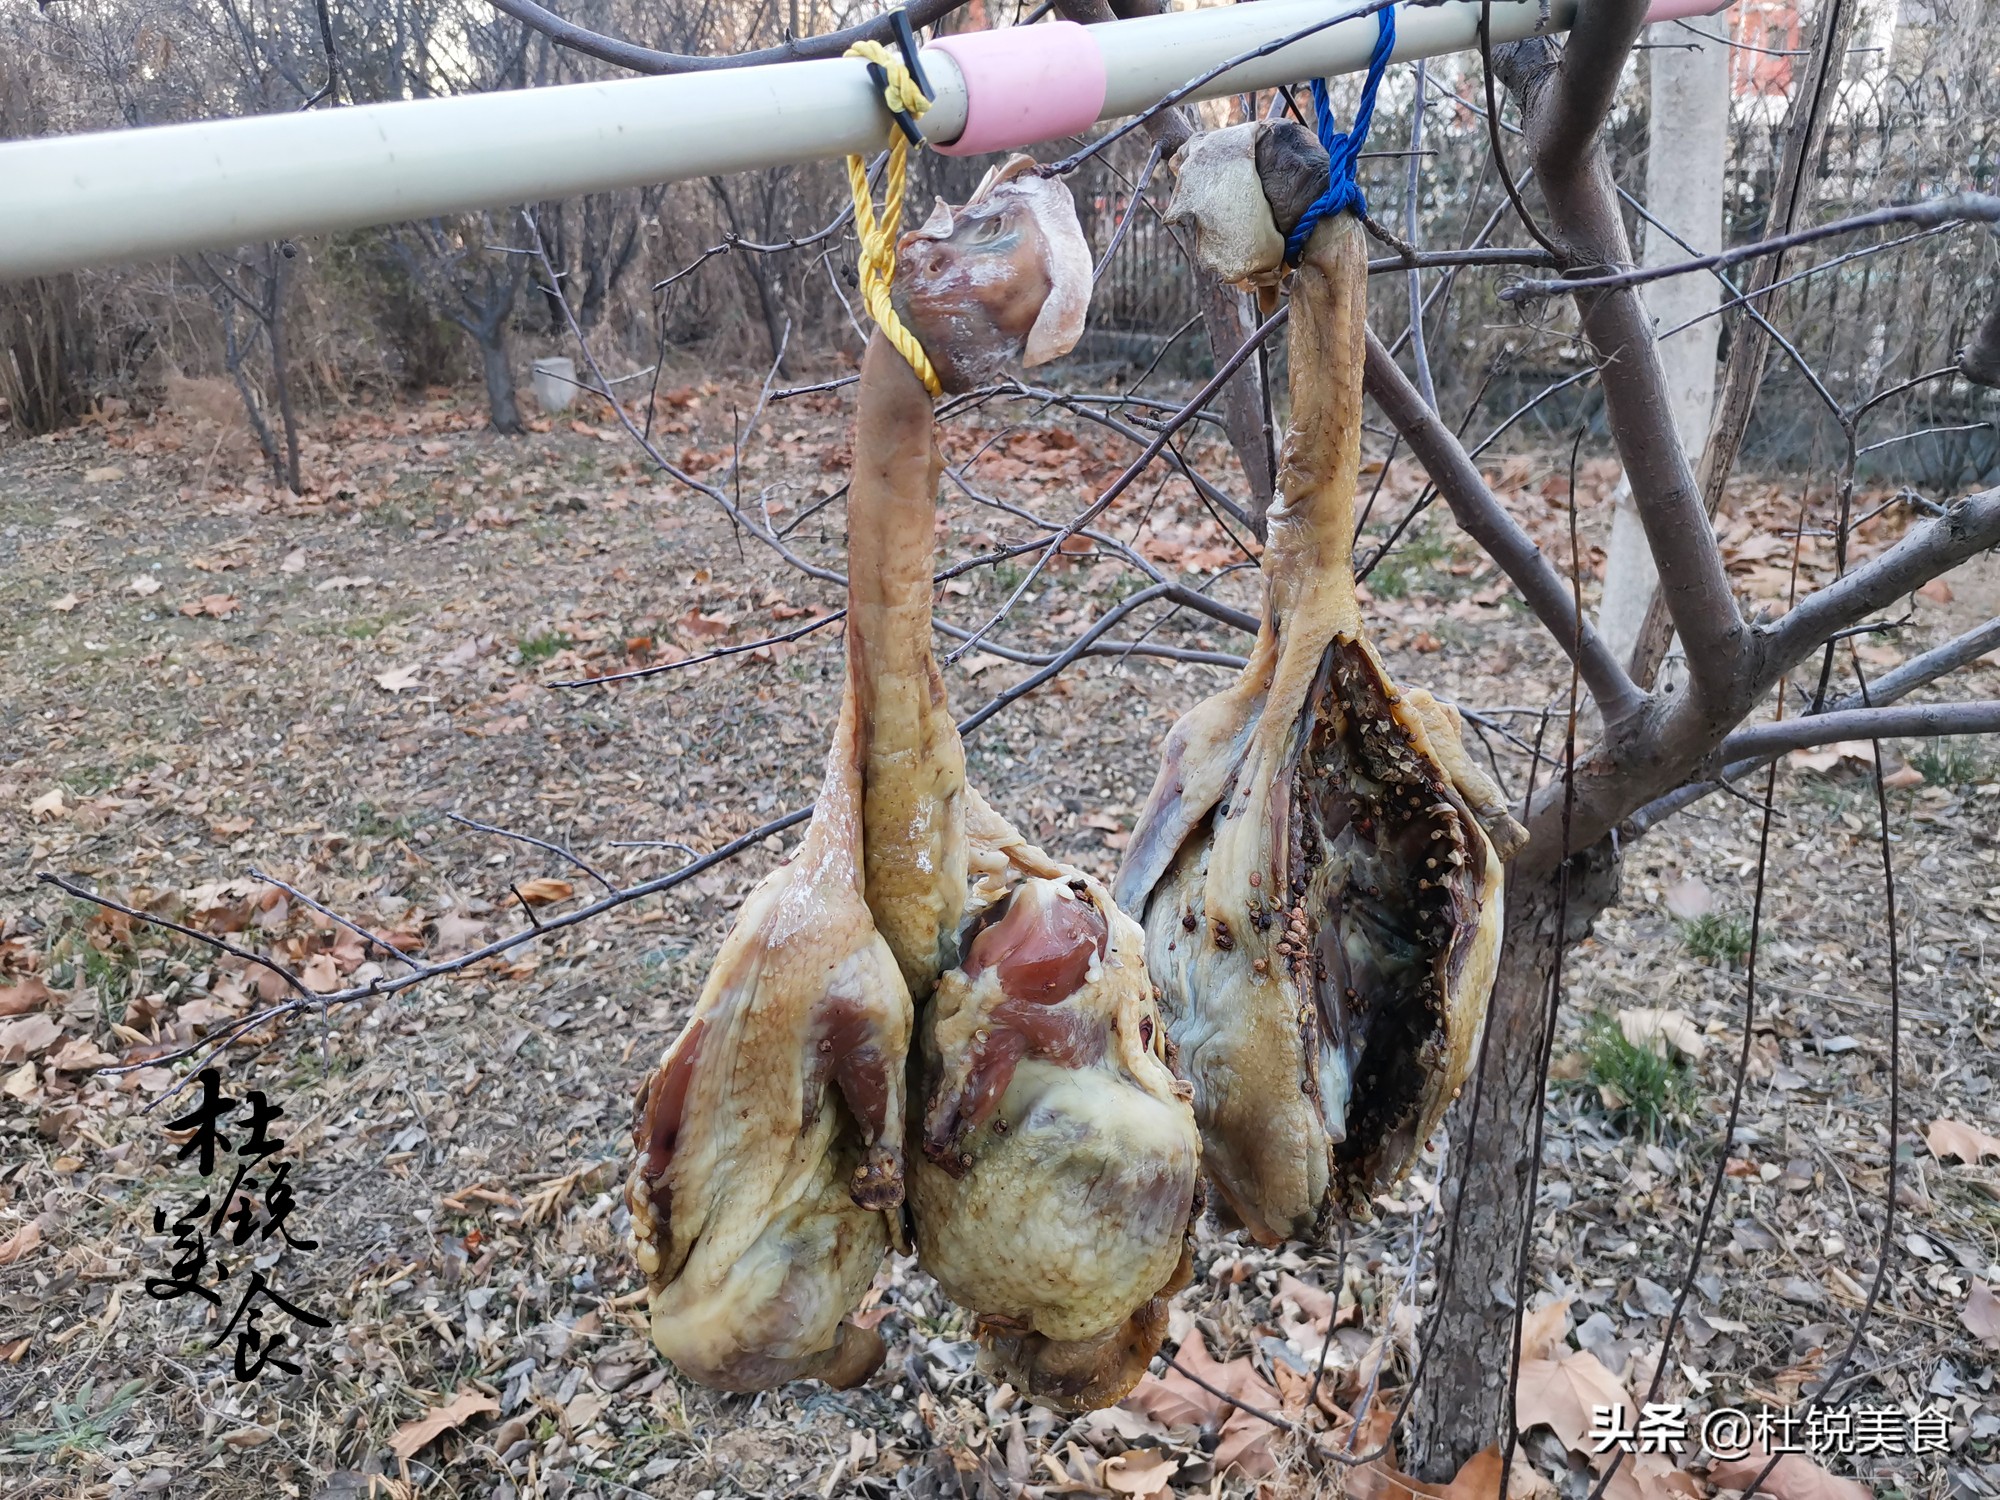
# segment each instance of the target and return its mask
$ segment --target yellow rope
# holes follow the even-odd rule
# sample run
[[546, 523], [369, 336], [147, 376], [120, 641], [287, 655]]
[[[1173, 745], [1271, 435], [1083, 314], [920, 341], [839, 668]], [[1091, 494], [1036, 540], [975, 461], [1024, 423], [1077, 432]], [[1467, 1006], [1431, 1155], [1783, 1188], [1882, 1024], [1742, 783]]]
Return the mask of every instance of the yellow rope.
[[[846, 157], [860, 247], [859, 270], [863, 304], [893, 345], [906, 359], [933, 396], [941, 394], [941, 382], [916, 336], [902, 323], [891, 302], [890, 291], [895, 269], [895, 248], [901, 225], [909, 143], [901, 129], [892, 124], [884, 183], [884, 202], [878, 218], [868, 187], [866, 159], [855, 154]], [[849, 48], [847, 54], [881, 66], [889, 77], [883, 97], [891, 112], [906, 111], [913, 119], [922, 115], [929, 104], [895, 50], [880, 43], [862, 40]]]

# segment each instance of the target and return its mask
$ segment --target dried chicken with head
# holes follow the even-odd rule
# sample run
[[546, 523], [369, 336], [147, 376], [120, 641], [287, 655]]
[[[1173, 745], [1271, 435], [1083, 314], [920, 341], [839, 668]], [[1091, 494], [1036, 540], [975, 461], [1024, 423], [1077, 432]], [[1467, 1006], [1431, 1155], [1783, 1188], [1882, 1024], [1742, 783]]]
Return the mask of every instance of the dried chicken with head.
[[[1218, 1215], [1265, 1243], [1317, 1237], [1331, 1215], [1406, 1171], [1466, 1076], [1491, 986], [1501, 925], [1502, 862], [1521, 836], [1496, 788], [1464, 754], [1455, 710], [1392, 680], [1365, 634], [1352, 571], [1364, 349], [1366, 258], [1360, 223], [1342, 212], [1317, 223], [1290, 278], [1290, 419], [1264, 556], [1265, 606], [1257, 643], [1238, 681], [1188, 712], [1168, 735], [1159, 776], [1130, 842], [1116, 893], [1145, 922], [1147, 959], [1193, 1097]], [[1283, 278], [1285, 239], [1328, 183], [1327, 153], [1299, 126], [1264, 121], [1198, 136], [1180, 152], [1172, 218], [1193, 228], [1198, 257], [1228, 280], [1269, 288]]]
[[[1165, 1299], [1180, 1283], [1198, 1171], [1198, 1142], [1184, 1088], [1172, 1074], [1143, 959], [1143, 936], [1100, 883], [1029, 846], [972, 789], [931, 646], [933, 546], [941, 465], [929, 395], [907, 361], [878, 333], [864, 358], [856, 467], [850, 495], [851, 634], [868, 755], [864, 795], [868, 902], [920, 1006], [913, 1079], [911, 1206], [920, 1262], [952, 1298], [976, 1312], [989, 1370], [1037, 1399], [1077, 1408], [1108, 1405], [1137, 1381], [1165, 1331]], [[1068, 190], [1019, 156], [994, 172], [964, 207], [939, 206], [900, 246], [895, 301], [949, 390], [965, 390], [1018, 360], [1034, 365], [1068, 351], [1081, 333], [1092, 265]]]

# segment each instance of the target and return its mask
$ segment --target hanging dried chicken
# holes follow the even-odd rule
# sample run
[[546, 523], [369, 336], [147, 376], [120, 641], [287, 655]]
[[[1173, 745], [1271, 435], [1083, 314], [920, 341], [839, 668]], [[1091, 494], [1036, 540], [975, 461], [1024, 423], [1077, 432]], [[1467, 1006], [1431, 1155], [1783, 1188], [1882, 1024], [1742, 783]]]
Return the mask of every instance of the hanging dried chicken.
[[[878, 332], [863, 359], [850, 507], [849, 675], [824, 787], [800, 853], [752, 892], [710, 975], [692, 1018], [643, 1089], [629, 1201], [657, 1347], [694, 1379], [744, 1391], [807, 1376], [845, 1384], [867, 1377], [882, 1357], [879, 1337], [849, 1321], [900, 1221], [905, 1129], [939, 1159], [911, 1204], [921, 1255], [948, 1292], [980, 1313], [990, 1361], [1028, 1395], [1069, 1405], [1107, 1405], [1139, 1378], [1165, 1330], [1165, 1300], [1182, 1280], [1198, 1142], [1143, 972], [1141, 933], [1099, 884], [1033, 850], [965, 784], [963, 754], [931, 651], [931, 558], [939, 470], [930, 393], [905, 356]], [[1067, 191], [1016, 158], [959, 211], [943, 206], [899, 247], [895, 306], [948, 387], [962, 390], [1018, 358], [1033, 364], [1067, 351], [1081, 331], [1091, 266]], [[920, 1121], [903, 1119], [912, 991], [929, 1004], [915, 1081], [926, 1104]]]
[[[1267, 592], [1261, 631], [1241, 678], [1188, 713], [1169, 734], [1158, 779], [1131, 840], [1116, 891], [1145, 921], [1148, 965], [1195, 1098], [1207, 1174], [1222, 1200], [1217, 1210], [1264, 1243], [1317, 1237], [1332, 1212], [1391, 1182], [1410, 1165], [1466, 1076], [1494, 972], [1501, 921], [1502, 862], [1519, 836], [1496, 789], [1465, 756], [1454, 710], [1392, 681], [1364, 632], [1352, 572], [1365, 322], [1366, 255], [1359, 222], [1338, 212], [1313, 227], [1290, 284], [1289, 357], [1292, 407], [1263, 564]], [[1285, 238], [1327, 183], [1326, 153], [1300, 128], [1266, 121], [1199, 136], [1180, 153], [1173, 216], [1195, 228], [1198, 255], [1226, 279], [1269, 286], [1282, 275]]]
[[[878, 333], [867, 352], [850, 508], [851, 634], [868, 748], [865, 799], [867, 898], [920, 1007], [910, 1201], [920, 1261], [953, 1299], [977, 1312], [988, 1368], [1033, 1398], [1079, 1409], [1107, 1405], [1138, 1381], [1165, 1331], [1165, 1298], [1185, 1280], [1186, 1237], [1198, 1174], [1198, 1142], [1184, 1088], [1172, 1075], [1143, 960], [1143, 935], [1101, 884], [1030, 847], [965, 784], [964, 758], [931, 650], [932, 557], [939, 466], [929, 394], [907, 361]], [[1082, 330], [1091, 266], [1068, 190], [1015, 157], [958, 210], [942, 206], [901, 245], [895, 301], [949, 390], [963, 390], [1019, 359], [1034, 365], [1069, 350]]]

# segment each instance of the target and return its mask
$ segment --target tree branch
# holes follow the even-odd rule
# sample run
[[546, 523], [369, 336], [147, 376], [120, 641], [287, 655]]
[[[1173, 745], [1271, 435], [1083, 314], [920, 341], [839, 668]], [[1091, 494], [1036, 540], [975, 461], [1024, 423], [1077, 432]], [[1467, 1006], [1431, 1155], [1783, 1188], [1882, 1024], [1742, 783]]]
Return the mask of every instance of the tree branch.
[[[1905, 662], [1873, 683], [1868, 690], [1868, 700], [1877, 706], [1890, 702], [1955, 670], [1991, 650], [2000, 649], [2000, 616]], [[1836, 703], [1833, 710], [1865, 706], [1856, 700]]]
[[[668, 53], [599, 33], [568, 21], [532, 0], [490, 0], [492, 6], [560, 45], [599, 60], [640, 73], [658, 75], [724, 70], [768, 64], [841, 57], [853, 42], [865, 40], [894, 44], [894, 26], [887, 13], [849, 28], [817, 36], [790, 39], [779, 45], [738, 54], [720, 56]], [[963, 6], [968, 0], [910, 0], [906, 7], [912, 28], [929, 26]]]
[[1500, 292], [1502, 301], [1521, 302], [1554, 295], [1633, 287], [1692, 272], [1722, 270], [1738, 264], [1851, 233], [1890, 224], [1909, 223], [1926, 229], [1964, 223], [1992, 223], [2000, 220], [2000, 196], [1968, 192], [1917, 203], [1887, 206], [1810, 228], [1668, 265], [1641, 267], [1599, 276], [1522, 281]]
[[[2000, 645], [2000, 618], [1995, 618], [1904, 663], [1869, 686], [1866, 697], [1857, 692], [1829, 706], [1824, 713], [1840, 713], [1886, 705], [1952, 671]], [[1720, 776], [1682, 784], [1633, 812], [1620, 826], [1627, 838], [1636, 838], [1668, 816], [1755, 771], [1780, 751], [1726, 762]]]
[[[1655, 802], [1685, 793], [1685, 802], [1699, 796], [1682, 785], [1716, 763], [1717, 750], [1780, 678], [1839, 632], [1980, 552], [2000, 545], [2000, 486], [1956, 501], [1940, 516], [1921, 524], [1889, 551], [1805, 599], [1777, 623], [1756, 630], [1754, 648], [1726, 698], [1711, 703], [1691, 694], [1653, 700], [1623, 742], [1598, 744], [1576, 767], [1574, 803], [1566, 807], [1562, 778], [1539, 791], [1523, 819], [1532, 840], [1516, 861], [1524, 874], [1544, 872], [1558, 863], [1566, 819], [1574, 847], [1587, 847], [1644, 810], [1652, 822], [1673, 808], [1654, 813]], [[1921, 667], [1914, 661], [1883, 680], [1903, 692], [1915, 688], [1922, 674], [1941, 675], [1946, 660], [1960, 665], [1971, 656], [1964, 636], [1931, 654], [1935, 659]], [[1833, 712], [1865, 707], [1850, 699]]]
[[2000, 732], [2000, 701], [1982, 700], [1972, 702], [1868, 707], [1822, 713], [1757, 725], [1728, 736], [1720, 750], [1725, 759], [1770, 758], [1796, 749], [1848, 740], [1941, 736]]
[[1424, 400], [1371, 330], [1366, 337], [1365, 389], [1404, 438], [1460, 524], [1516, 586], [1531, 609], [1566, 653], [1574, 648], [1577, 665], [1608, 726], [1626, 720], [1643, 705], [1644, 697], [1587, 621], [1579, 625], [1570, 588], [1487, 487], [1477, 467], [1454, 434]]
[[1811, 594], [1780, 620], [1758, 632], [1767, 683], [1848, 626], [1855, 624], [1971, 557], [2000, 544], [2000, 486], [1954, 501], [1942, 515], [1913, 529], [1895, 546], [1833, 583]]
[[[1694, 696], [1716, 702], [1729, 700], [1750, 645], [1693, 472], [1676, 430], [1650, 318], [1635, 290], [1625, 287], [1578, 294], [1578, 316], [1604, 390], [1608, 423], [1626, 472], [1674, 626], [1686, 642]], [[1605, 151], [1596, 130], [1619, 67], [1615, 46], [1628, 46], [1643, 21], [1643, 0], [1600, 0], [1581, 11], [1576, 41], [1556, 64], [1546, 38], [1534, 38], [1496, 50], [1495, 67], [1521, 102], [1524, 129], [1534, 149], [1537, 175], [1556, 235], [1574, 265], [1627, 267], [1633, 261]]]

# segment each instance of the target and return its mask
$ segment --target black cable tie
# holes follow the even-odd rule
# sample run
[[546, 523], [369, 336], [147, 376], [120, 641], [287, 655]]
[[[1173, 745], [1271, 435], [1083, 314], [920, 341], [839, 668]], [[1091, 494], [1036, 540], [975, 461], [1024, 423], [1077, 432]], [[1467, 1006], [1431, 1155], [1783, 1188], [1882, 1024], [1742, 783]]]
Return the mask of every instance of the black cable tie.
[[898, 45], [909, 73], [926, 100], [933, 101], [935, 96], [920, 61], [919, 49], [906, 8], [899, 7], [890, 14]]

